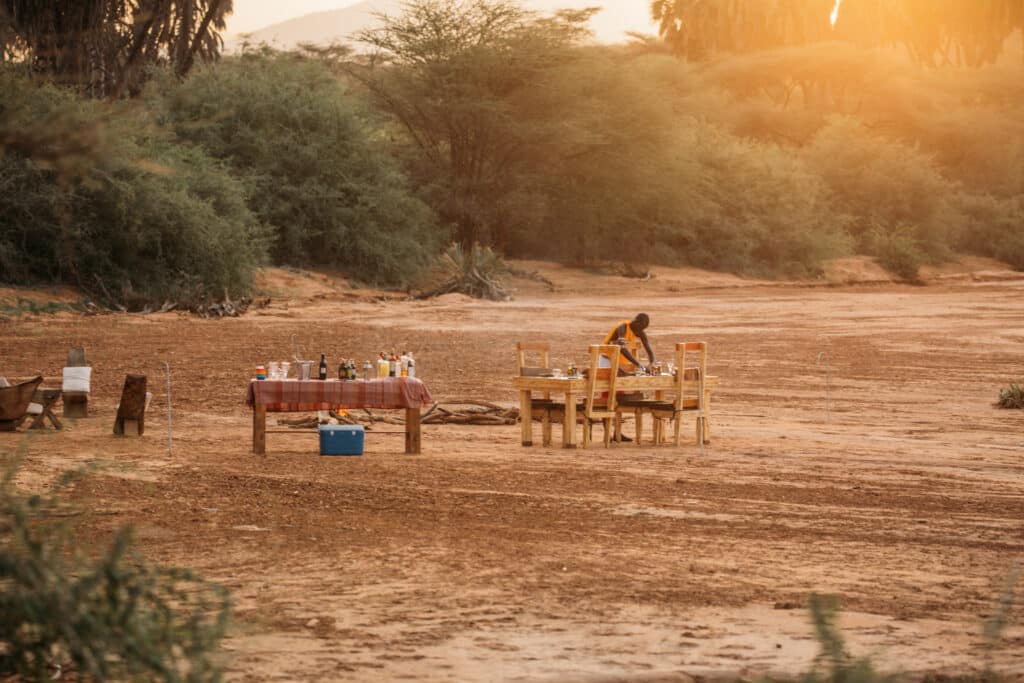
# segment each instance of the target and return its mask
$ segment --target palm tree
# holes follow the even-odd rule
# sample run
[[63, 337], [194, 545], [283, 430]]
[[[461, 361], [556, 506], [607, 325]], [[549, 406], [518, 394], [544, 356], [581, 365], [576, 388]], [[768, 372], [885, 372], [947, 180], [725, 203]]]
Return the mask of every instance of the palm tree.
[[233, 6], [232, 0], [0, 0], [0, 59], [26, 61], [35, 69], [52, 75], [62, 82], [75, 85], [95, 95], [118, 96], [127, 91], [137, 91], [141, 82], [142, 66], [148, 64], [167, 64], [180, 76], [186, 75], [197, 59], [216, 59], [222, 47], [221, 34]]

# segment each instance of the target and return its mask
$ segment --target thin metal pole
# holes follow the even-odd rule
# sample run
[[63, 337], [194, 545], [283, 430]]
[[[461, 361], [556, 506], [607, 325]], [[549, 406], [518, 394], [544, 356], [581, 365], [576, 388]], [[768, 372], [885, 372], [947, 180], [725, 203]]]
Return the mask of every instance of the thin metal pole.
[[817, 359], [817, 365], [820, 366], [823, 356], [825, 360], [826, 370], [826, 422], [830, 422], [830, 359], [827, 352], [819, 352]]
[[169, 456], [173, 456], [173, 438], [172, 415], [171, 385], [170, 366], [168, 362], [162, 362], [166, 373], [167, 408], [168, 442], [168, 452]]

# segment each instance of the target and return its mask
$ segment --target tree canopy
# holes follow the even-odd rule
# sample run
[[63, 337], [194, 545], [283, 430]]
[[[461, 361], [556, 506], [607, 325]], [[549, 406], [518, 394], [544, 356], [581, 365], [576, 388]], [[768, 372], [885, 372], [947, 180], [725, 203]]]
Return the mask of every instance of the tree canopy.
[[977, 67], [995, 62], [1002, 53], [1009, 37], [1024, 28], [1024, 0], [775, 0], [771, 2], [751, 2], [744, 0], [652, 0], [651, 15], [659, 26], [659, 32], [674, 53], [692, 60], [701, 60], [721, 52], [741, 53], [832, 40], [847, 40], [864, 47], [900, 45], [920, 64], [934, 67], [947, 65]]

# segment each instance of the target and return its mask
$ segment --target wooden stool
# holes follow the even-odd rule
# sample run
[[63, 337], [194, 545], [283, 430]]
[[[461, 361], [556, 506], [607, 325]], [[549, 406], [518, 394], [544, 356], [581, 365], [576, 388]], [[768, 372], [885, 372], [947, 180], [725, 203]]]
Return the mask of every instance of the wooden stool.
[[40, 413], [35, 416], [28, 429], [45, 429], [45, 419], [49, 418], [53, 426], [57, 430], [62, 430], [63, 425], [54, 413], [53, 409], [56, 403], [61, 397], [62, 393], [60, 389], [44, 388], [38, 388], [34, 393], [33, 398], [33, 402], [41, 405], [42, 409]]
[[[65, 390], [63, 394], [63, 416], [71, 418], [84, 418], [88, 416], [88, 405], [89, 391], [69, 391]], [[85, 356], [85, 350], [81, 348], [74, 348], [68, 351], [66, 368], [88, 367]]]

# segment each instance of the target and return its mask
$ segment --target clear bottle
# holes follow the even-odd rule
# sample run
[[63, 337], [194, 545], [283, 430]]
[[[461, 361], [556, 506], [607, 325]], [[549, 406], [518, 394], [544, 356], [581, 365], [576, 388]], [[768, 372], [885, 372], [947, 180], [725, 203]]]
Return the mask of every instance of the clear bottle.
[[408, 377], [409, 359], [408, 352], [404, 351], [400, 358], [400, 377]]
[[408, 360], [408, 368], [407, 377], [416, 377], [416, 372], [415, 361], [411, 352], [407, 352]]
[[389, 376], [394, 377], [398, 376], [398, 365], [399, 363], [397, 354], [393, 351], [391, 354], [389, 362]]
[[366, 360], [362, 367], [363, 380], [366, 381], [370, 380], [373, 376], [374, 369], [372, 364], [370, 360]]

